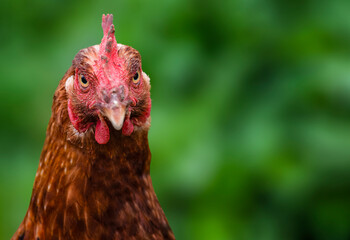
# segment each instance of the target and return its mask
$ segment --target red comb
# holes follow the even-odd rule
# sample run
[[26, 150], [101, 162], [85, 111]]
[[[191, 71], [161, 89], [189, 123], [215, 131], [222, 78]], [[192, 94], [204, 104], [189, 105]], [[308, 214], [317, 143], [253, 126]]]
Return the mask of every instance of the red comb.
[[108, 64], [109, 59], [113, 58], [116, 54], [117, 50], [117, 44], [116, 39], [114, 33], [115, 33], [115, 29], [113, 23], [113, 15], [111, 14], [104, 15], [103, 13], [102, 20], [102, 26], [104, 35], [101, 42], [99, 51], [101, 58], [101, 60]]
[[102, 26], [104, 34], [106, 34], [113, 22], [113, 15], [111, 14], [107, 14], [107, 16], [103, 14], [102, 19]]
[[104, 34], [99, 47], [99, 54], [100, 58], [95, 61], [95, 65], [97, 74], [98, 75], [99, 83], [104, 85], [108, 85], [109, 81], [113, 79], [120, 79], [124, 73], [121, 67], [124, 61], [118, 57], [118, 49], [117, 42], [115, 36], [115, 29], [113, 23], [113, 14], [102, 15], [102, 22], [103, 34]]

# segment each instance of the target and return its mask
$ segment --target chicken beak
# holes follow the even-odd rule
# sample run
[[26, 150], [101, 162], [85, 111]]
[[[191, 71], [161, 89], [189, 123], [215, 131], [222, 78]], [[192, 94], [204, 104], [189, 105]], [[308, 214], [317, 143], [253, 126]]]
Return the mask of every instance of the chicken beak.
[[121, 130], [123, 126], [126, 113], [128, 104], [128, 101], [125, 100], [125, 89], [124, 85], [119, 85], [119, 86], [109, 89], [103, 89], [101, 92], [101, 98], [102, 102], [101, 107], [101, 114], [108, 118], [111, 123], [116, 130]]
[[118, 101], [116, 100], [114, 100], [106, 107], [103, 110], [103, 115], [107, 117], [112, 124], [113, 126], [116, 130], [120, 130], [122, 128], [124, 121], [126, 110], [126, 106]]

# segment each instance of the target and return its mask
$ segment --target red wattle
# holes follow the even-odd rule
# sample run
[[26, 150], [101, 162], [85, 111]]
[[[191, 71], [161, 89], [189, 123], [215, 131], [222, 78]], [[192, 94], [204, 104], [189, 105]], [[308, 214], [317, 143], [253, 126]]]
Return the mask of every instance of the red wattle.
[[129, 118], [125, 119], [122, 129], [122, 134], [126, 136], [130, 136], [132, 133], [134, 129], [134, 127]]
[[105, 121], [101, 116], [100, 118], [97, 122], [95, 130], [95, 140], [100, 144], [105, 144], [109, 142], [110, 136], [109, 129], [106, 122]]

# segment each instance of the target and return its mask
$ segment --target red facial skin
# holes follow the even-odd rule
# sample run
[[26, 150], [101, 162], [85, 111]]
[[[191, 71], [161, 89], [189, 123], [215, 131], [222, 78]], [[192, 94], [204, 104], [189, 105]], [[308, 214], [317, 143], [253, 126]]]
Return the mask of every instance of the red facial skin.
[[[132, 134], [136, 126], [141, 126], [146, 122], [150, 115], [151, 103], [149, 91], [150, 89], [149, 83], [144, 79], [141, 67], [141, 63], [139, 55], [137, 51], [129, 47], [120, 45], [118, 46], [114, 34], [114, 28], [111, 15], [103, 16], [102, 26], [104, 34], [98, 52], [93, 46], [83, 51], [83, 55], [78, 53], [73, 63], [76, 62], [75, 74], [73, 82], [73, 92], [68, 101], [68, 111], [70, 120], [75, 129], [80, 133], [85, 132], [90, 128], [95, 126], [95, 139], [100, 144], [107, 144], [110, 138], [110, 130], [102, 111], [107, 108], [113, 108], [110, 102], [118, 101], [120, 105], [125, 106], [125, 116], [121, 131], [123, 135], [128, 136]], [[80, 80], [83, 75], [87, 81], [89, 85], [84, 87]], [[140, 76], [137, 82], [132, 80], [136, 73]], [[118, 131], [113, 128], [112, 131]]]

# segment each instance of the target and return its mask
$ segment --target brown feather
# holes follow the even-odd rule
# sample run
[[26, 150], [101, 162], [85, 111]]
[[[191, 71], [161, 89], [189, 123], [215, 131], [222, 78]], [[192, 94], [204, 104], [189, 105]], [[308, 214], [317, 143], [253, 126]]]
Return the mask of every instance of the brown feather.
[[[141, 128], [129, 136], [122, 135], [120, 131], [112, 130], [109, 142], [103, 145], [97, 143], [94, 138], [92, 126], [81, 138], [72, 125], [68, 116], [65, 83], [68, 77], [74, 74], [74, 67], [72, 66], [61, 80], [53, 98], [52, 115], [47, 130], [46, 137], [35, 180], [30, 204], [24, 219], [17, 231], [12, 238], [13, 240], [24, 239], [66, 239], [175, 239], [155, 194], [150, 177], [150, 167], [151, 155], [148, 143], [148, 130]], [[140, 64], [136, 61], [132, 64]]]

